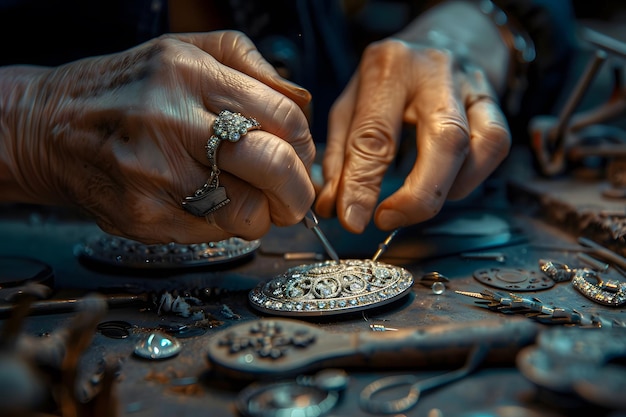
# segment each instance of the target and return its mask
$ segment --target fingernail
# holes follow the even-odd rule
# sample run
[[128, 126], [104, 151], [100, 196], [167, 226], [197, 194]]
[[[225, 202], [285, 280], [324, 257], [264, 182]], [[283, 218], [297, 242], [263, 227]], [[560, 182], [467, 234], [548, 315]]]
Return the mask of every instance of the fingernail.
[[361, 233], [365, 228], [369, 220], [369, 215], [367, 211], [361, 206], [357, 204], [353, 204], [348, 206], [346, 210], [344, 215], [346, 223], [350, 226], [353, 232], [357, 233]]
[[380, 228], [387, 230], [395, 229], [395, 228], [403, 226], [406, 224], [406, 219], [405, 215], [397, 211], [393, 210], [384, 210], [379, 213], [377, 217], [377, 223]]
[[294, 94], [300, 97], [308, 102], [311, 100], [311, 96], [310, 92], [306, 89], [291, 81], [285, 78], [281, 77], [277, 77], [276, 79]]

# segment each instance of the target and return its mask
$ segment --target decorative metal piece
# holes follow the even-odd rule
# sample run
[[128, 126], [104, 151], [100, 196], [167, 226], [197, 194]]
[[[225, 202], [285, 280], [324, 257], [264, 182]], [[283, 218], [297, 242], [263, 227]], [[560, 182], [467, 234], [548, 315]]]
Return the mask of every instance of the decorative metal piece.
[[261, 283], [249, 293], [249, 300], [253, 307], [263, 312], [277, 315], [294, 316], [309, 316], [342, 314], [382, 306], [398, 299], [407, 294], [414, 282], [412, 274], [403, 268], [369, 260], [341, 260], [340, 262], [330, 261], [303, 265], [291, 268], [284, 273], [266, 282]]
[[543, 272], [555, 282], [563, 282], [571, 280], [576, 272], [577, 271], [562, 263], [557, 262], [549, 260], [539, 259], [539, 265], [542, 272]]
[[[593, 301], [603, 305], [614, 307], [618, 307], [626, 304], [626, 284], [615, 280], [603, 280], [599, 274], [595, 271], [587, 268], [577, 269], [572, 281], [572, 285], [582, 294]], [[589, 279], [596, 281], [595, 283], [589, 281]]]
[[138, 356], [148, 359], [157, 360], [169, 358], [175, 356], [181, 351], [182, 347], [181, 343], [175, 338], [161, 332], [155, 332], [150, 334], [143, 340], [135, 346], [134, 353]]
[[235, 237], [221, 241], [196, 244], [183, 244], [171, 243], [160, 245], [147, 245], [124, 238], [105, 234], [90, 238], [84, 243], [77, 245], [74, 252], [76, 256], [84, 259], [118, 267], [145, 269], [161, 269], [195, 267], [224, 263], [239, 260], [253, 254], [260, 246], [260, 240], [248, 241]]
[[542, 274], [532, 271], [520, 268], [490, 268], [488, 269], [482, 269], [475, 271], [473, 275], [475, 279], [484, 284], [497, 288], [513, 291], [538, 291], [548, 289], [554, 286], [555, 282]]
[[314, 335], [306, 331], [306, 327], [302, 327], [299, 332], [291, 335], [284, 331], [281, 325], [273, 321], [260, 321], [253, 324], [249, 329], [249, 333], [239, 336], [233, 333], [228, 333], [225, 338], [220, 340], [219, 345], [228, 347], [228, 352], [232, 354], [248, 350], [252, 351], [260, 358], [264, 358], [277, 359], [283, 356], [290, 348], [297, 347], [302, 348], [314, 343], [316, 339]]

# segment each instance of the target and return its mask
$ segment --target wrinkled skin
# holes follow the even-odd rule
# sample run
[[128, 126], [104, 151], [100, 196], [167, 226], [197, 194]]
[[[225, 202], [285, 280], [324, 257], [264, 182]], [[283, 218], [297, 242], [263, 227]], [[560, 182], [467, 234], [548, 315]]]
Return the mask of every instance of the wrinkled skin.
[[[481, 95], [496, 96], [482, 71], [476, 68], [461, 69], [453, 55], [445, 51], [408, 43], [400, 40], [389, 39], [369, 46], [365, 52], [358, 71], [331, 110], [327, 148], [323, 163], [325, 184], [316, 202], [316, 211], [326, 217], [337, 215], [345, 228], [356, 233], [363, 232], [374, 212], [374, 220], [379, 229], [388, 230], [425, 221], [438, 213], [447, 199], [462, 199], [487, 178], [508, 154], [511, 144], [510, 134], [506, 120], [496, 100], [474, 100]], [[403, 122], [416, 125], [417, 159], [403, 186], [376, 207], [383, 177], [396, 155]]]
[[[254, 240], [264, 235], [272, 224], [283, 226], [299, 222], [314, 201], [315, 191], [308, 173], [316, 152], [303, 110], [310, 100], [310, 93], [281, 78], [261, 56], [249, 39], [239, 32], [226, 31], [204, 34], [165, 35], [122, 53], [86, 59], [55, 68], [19, 67], [18, 87], [9, 95], [3, 86], [2, 107], [21, 109], [13, 114], [3, 114], [0, 127], [0, 174], [7, 165], [17, 186], [7, 188], [6, 199], [47, 204], [71, 204], [86, 210], [104, 231], [148, 243], [217, 241], [233, 236]], [[223, 109], [239, 112], [260, 122], [262, 130], [251, 131], [237, 143], [223, 142], [219, 149], [217, 160], [221, 173], [220, 182], [232, 202], [205, 218], [192, 216], [181, 208], [181, 201], [205, 183], [210, 172], [205, 146], [218, 112]]]

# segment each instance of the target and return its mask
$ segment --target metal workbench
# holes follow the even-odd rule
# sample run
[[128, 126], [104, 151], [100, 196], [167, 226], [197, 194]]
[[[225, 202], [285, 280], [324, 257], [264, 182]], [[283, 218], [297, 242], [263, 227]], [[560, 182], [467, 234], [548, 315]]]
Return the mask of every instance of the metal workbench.
[[[179, 338], [183, 349], [177, 356], [159, 361], [144, 360], [133, 354], [134, 345], [149, 331], [161, 325], [178, 326], [191, 323], [192, 319], [161, 312], [146, 299], [110, 306], [102, 321], [118, 320], [128, 322], [133, 326], [127, 337], [113, 338], [96, 331], [80, 362], [80, 373], [87, 376], [94, 373], [104, 358], [116, 358], [120, 366], [114, 385], [114, 395], [120, 415], [139, 416], [220, 416], [239, 415], [234, 403], [244, 384], [214, 370], [207, 356], [207, 348], [212, 339], [229, 327], [271, 316], [258, 312], [248, 303], [248, 290], [293, 266], [316, 261], [308, 258], [286, 259], [285, 253], [324, 253], [314, 234], [301, 225], [272, 229], [254, 253], [236, 262], [177, 270], [125, 269], [89, 263], [75, 255], [76, 245], [101, 232], [94, 224], [77, 213], [58, 209], [10, 205], [2, 208], [0, 219], [0, 255], [4, 257], [30, 257], [49, 264], [54, 270], [53, 299], [79, 298], [94, 291], [104, 294], [157, 294], [167, 291], [209, 288], [214, 295], [205, 299], [203, 309], [213, 319], [201, 331]], [[513, 317], [476, 304], [475, 299], [461, 295], [454, 291], [480, 292], [487, 287], [474, 277], [474, 272], [482, 268], [517, 268], [539, 271], [538, 259], [549, 258], [575, 266], [581, 266], [576, 236], [555, 222], [548, 223], [529, 205], [512, 202], [510, 184], [495, 181], [465, 201], [448, 205], [434, 221], [402, 230], [380, 260], [405, 268], [413, 274], [415, 283], [405, 297], [380, 308], [337, 316], [306, 317], [301, 319], [326, 331], [341, 334], [369, 332], [372, 322], [398, 330]], [[548, 398], [518, 370], [514, 361], [484, 367], [466, 378], [423, 395], [416, 407], [403, 414], [409, 416], [424, 416], [436, 408], [445, 416], [500, 416], [569, 415], [582, 404], [576, 399]], [[424, 378], [449, 370], [442, 366], [415, 367], [398, 352], [386, 365], [348, 367], [349, 383], [338, 405], [327, 414], [333, 416], [368, 416], [358, 405], [359, 392], [369, 383], [383, 376], [411, 373]], [[545, 290], [519, 293], [528, 297], [537, 297], [544, 303], [575, 310], [587, 315], [598, 314], [608, 320], [624, 321], [624, 309], [598, 305], [583, 297], [566, 281]], [[321, 220], [321, 227], [342, 258], [358, 259], [371, 257], [386, 234], [370, 226], [363, 235], [352, 235], [344, 231], [335, 220]], [[45, 337], [69, 325], [76, 314], [71, 307], [66, 310], [32, 315], [26, 319], [21, 334], [37, 337]], [[422, 278], [433, 271], [448, 277], [444, 293], [436, 294]], [[503, 258], [476, 258], [460, 254], [496, 252]], [[606, 415], [620, 415], [619, 411], [598, 410]], [[390, 330], [380, 335], [392, 337], [394, 332]], [[515, 188], [513, 194], [519, 197], [522, 192]]]

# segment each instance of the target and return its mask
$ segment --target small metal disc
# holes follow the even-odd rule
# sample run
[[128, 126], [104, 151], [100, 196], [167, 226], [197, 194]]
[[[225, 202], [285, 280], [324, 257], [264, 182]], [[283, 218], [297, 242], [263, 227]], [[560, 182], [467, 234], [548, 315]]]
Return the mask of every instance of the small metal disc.
[[288, 316], [310, 316], [343, 314], [381, 306], [401, 298], [410, 291], [414, 282], [412, 274], [403, 268], [366, 259], [364, 260], [343, 260], [339, 262], [331, 261], [302, 265], [292, 268], [268, 281], [261, 283], [249, 293], [249, 301], [254, 308], [265, 313]]
[[2, 256], [0, 259], [0, 288], [6, 288], [20, 286], [30, 283], [34, 283], [43, 284], [49, 286], [53, 286], [54, 282], [54, 274], [51, 266], [41, 261], [32, 258], [15, 256]]
[[182, 347], [181, 343], [176, 338], [161, 332], [155, 332], [150, 334], [135, 346], [134, 353], [138, 356], [148, 359], [157, 360], [169, 358], [175, 356], [181, 351]]
[[125, 321], [115, 320], [98, 323], [97, 328], [98, 332], [107, 337], [117, 339], [122, 339], [127, 338], [130, 334], [131, 324]]
[[241, 414], [248, 417], [304, 416], [309, 417], [320, 417], [328, 413], [337, 403], [340, 395], [335, 391], [327, 391], [315, 386], [300, 385], [294, 382], [276, 382], [272, 383], [254, 383], [245, 388], [238, 394], [237, 407]]
[[91, 238], [75, 247], [74, 252], [77, 257], [96, 262], [118, 267], [144, 269], [162, 269], [198, 267], [235, 261], [252, 255], [260, 246], [260, 240], [248, 241], [235, 237], [220, 241], [195, 244], [181, 244], [175, 243], [148, 245], [135, 241], [111, 235], [103, 234]]
[[482, 283], [496, 288], [505, 289], [511, 291], [536, 291], [548, 289], [554, 286], [555, 282], [548, 277], [540, 273], [520, 268], [519, 269], [511, 268], [491, 268], [487, 269], [482, 269], [475, 271], [473, 275], [475, 279]]

